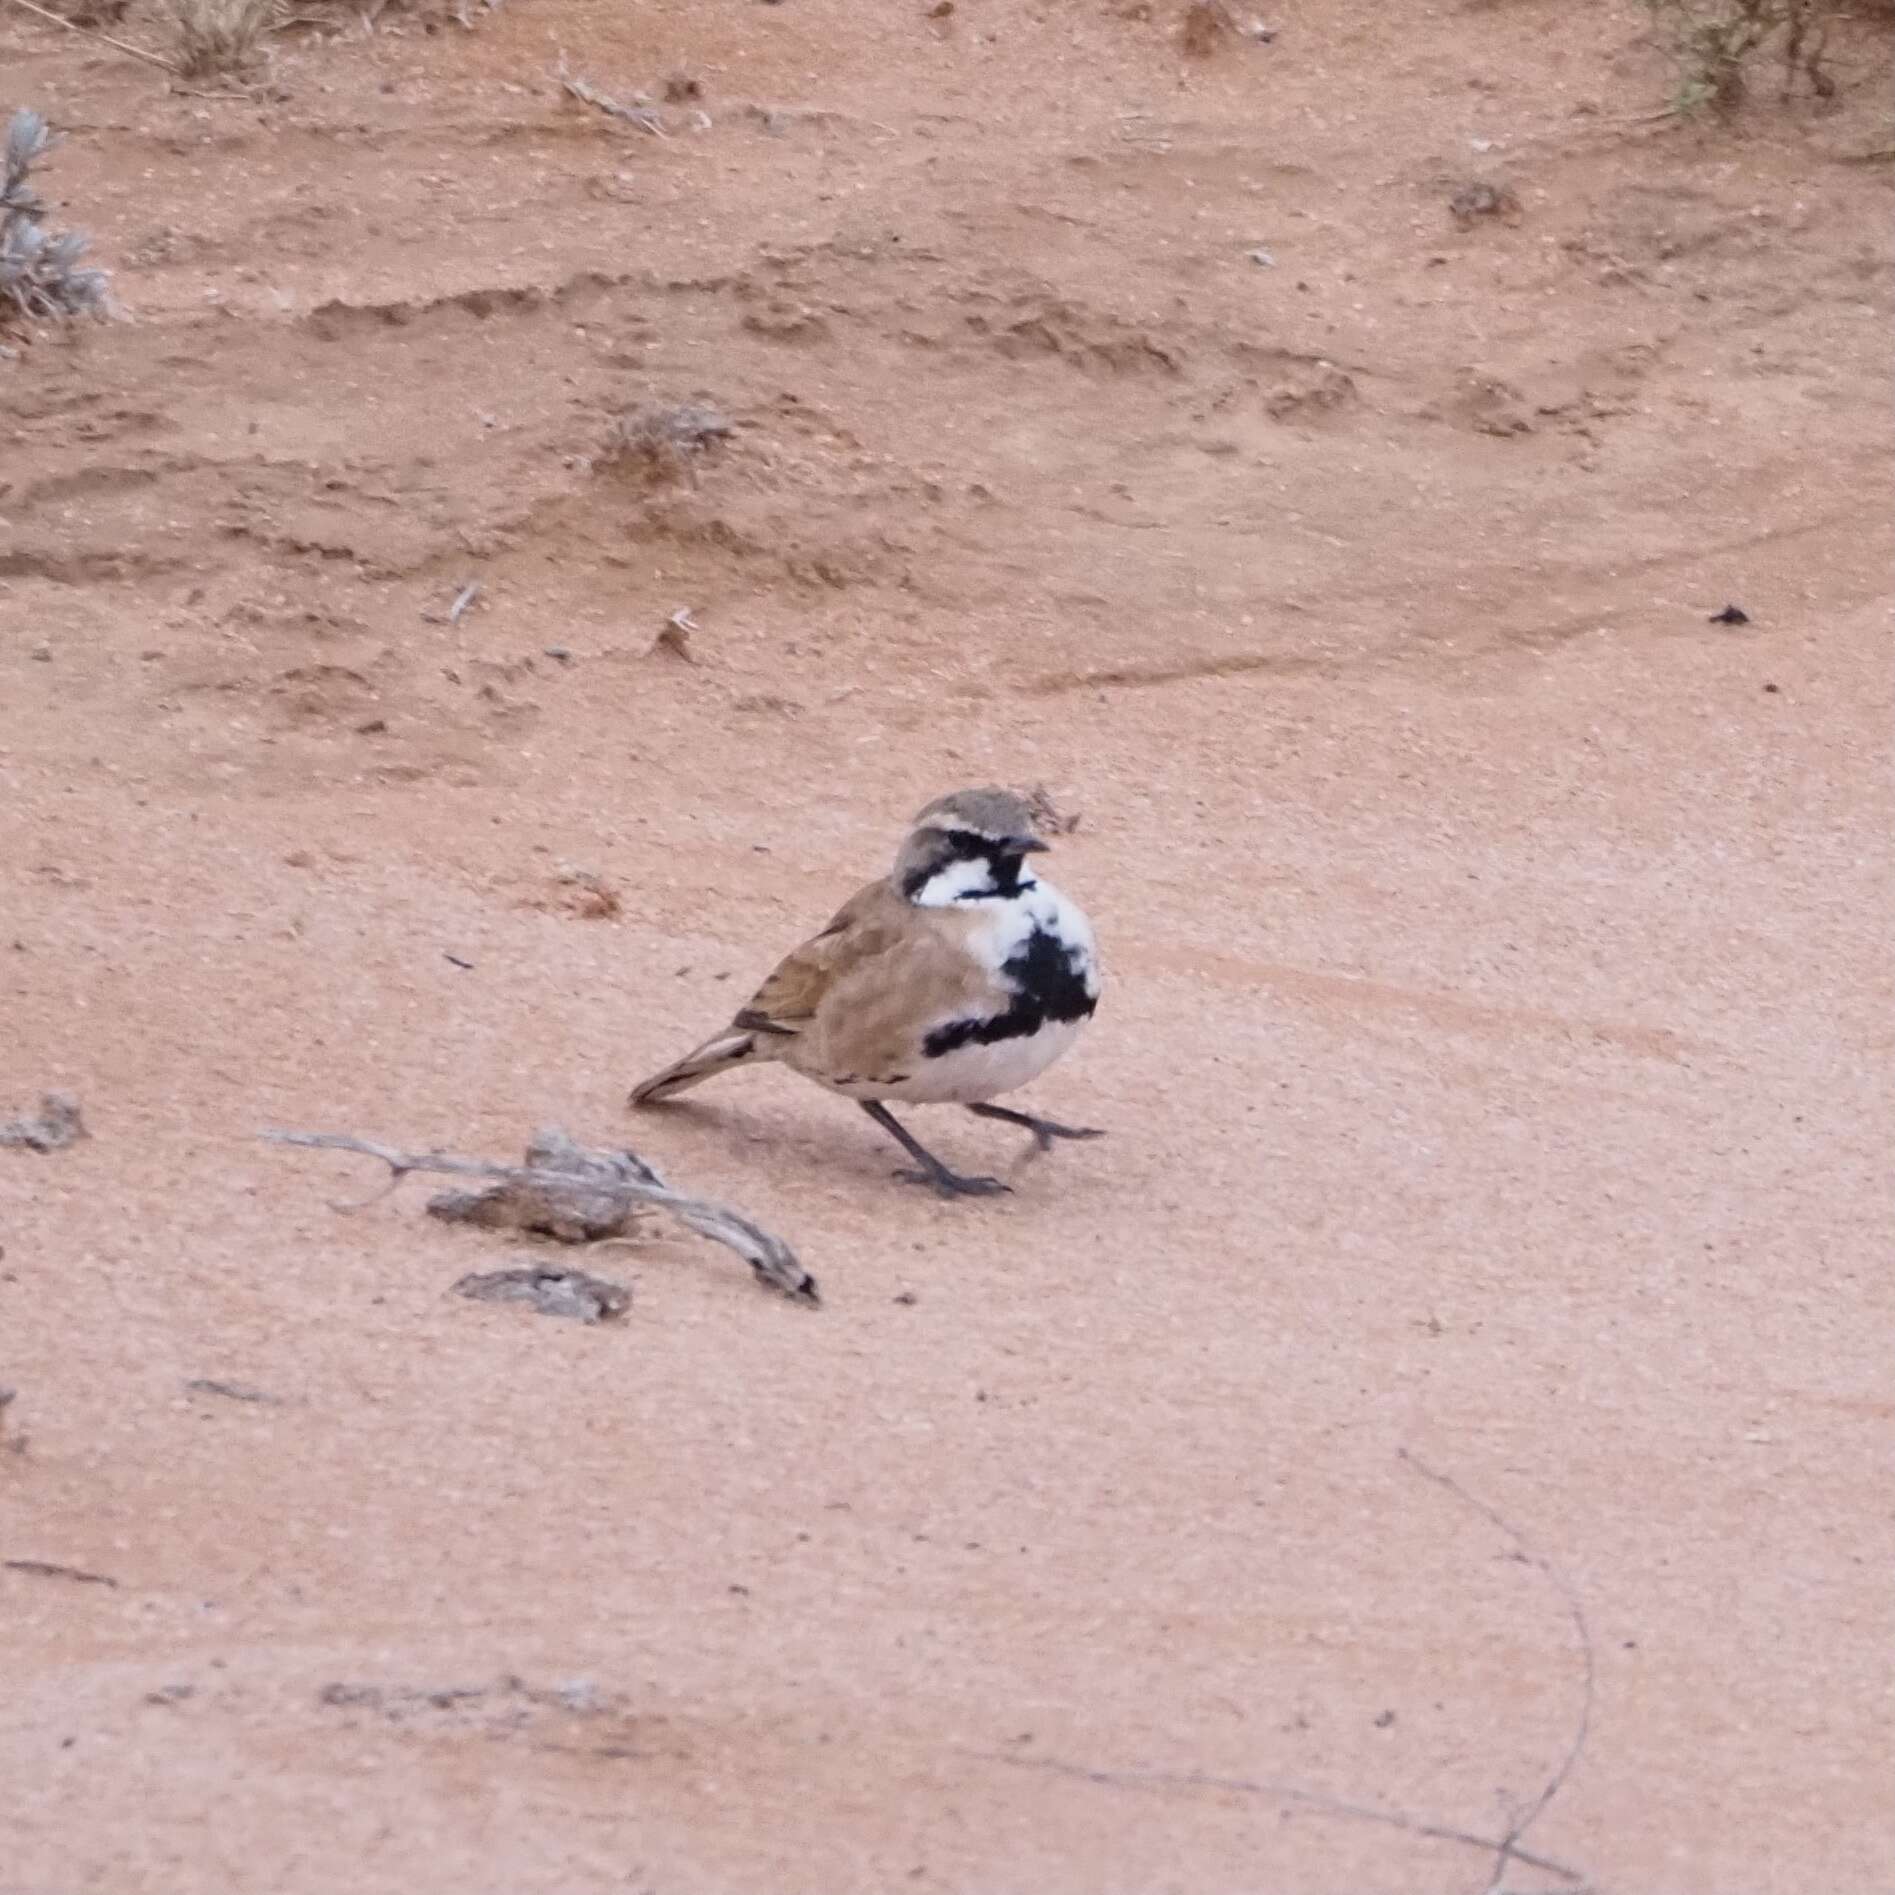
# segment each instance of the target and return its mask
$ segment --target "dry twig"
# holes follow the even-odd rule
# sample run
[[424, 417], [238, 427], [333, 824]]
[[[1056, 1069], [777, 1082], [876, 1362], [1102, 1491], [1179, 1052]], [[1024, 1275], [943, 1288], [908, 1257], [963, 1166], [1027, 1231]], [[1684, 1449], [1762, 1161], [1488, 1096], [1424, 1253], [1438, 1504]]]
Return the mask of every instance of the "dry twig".
[[1574, 1883], [1576, 1895], [1587, 1880], [1582, 1871], [1523, 1846], [1523, 1838], [1561, 1790], [1580, 1759], [1589, 1731], [1595, 1695], [1595, 1652], [1590, 1630], [1578, 1596], [1568, 1580], [1500, 1513], [1468, 1492], [1456, 1479], [1433, 1469], [1404, 1448], [1399, 1455], [1404, 1463], [1494, 1524], [1514, 1545], [1516, 1558], [1540, 1571], [1565, 1603], [1583, 1661], [1583, 1695], [1576, 1727], [1562, 1759], [1534, 1800], [1516, 1813], [1501, 1836], [1493, 1837], [1369, 1804], [1355, 1802], [1282, 1780], [1226, 1776], [1205, 1772], [1150, 1769], [1101, 1769], [1052, 1758], [981, 1752], [987, 1760], [1060, 1774], [1108, 1787], [1143, 1789], [1207, 1789], [1267, 1797], [1334, 1816], [1398, 1829], [1417, 1836], [1492, 1853], [1495, 1865], [1483, 1895], [1502, 1895], [1509, 1865], [1516, 1862]]
[[211, 1378], [190, 1378], [182, 1384], [187, 1392], [214, 1396], [236, 1402], [274, 1406], [282, 1404], [282, 1399], [265, 1391], [239, 1384]]
[[37, 0], [13, 0], [14, 4], [40, 17], [58, 24], [83, 36], [94, 38], [118, 50], [174, 73], [178, 70], [174, 63], [149, 51], [66, 17], [53, 10], [37, 4]]
[[113, 1577], [62, 1563], [28, 1558], [10, 1558], [0, 1561], [0, 1568], [25, 1575], [64, 1579], [78, 1583], [117, 1589], [119, 1582]]
[[[1447, 1825], [1429, 1822], [1400, 1812], [1338, 1798], [1294, 1784], [1270, 1779], [1223, 1776], [1205, 1772], [1140, 1769], [1097, 1769], [1056, 1759], [980, 1752], [987, 1760], [1046, 1771], [1109, 1787], [1148, 1789], [1197, 1788], [1268, 1797], [1334, 1816], [1394, 1828], [1428, 1839], [1454, 1843], [1489, 1852], [1501, 1849], [1504, 1841]], [[1581, 1872], [1550, 1858], [1512, 1846], [1510, 1858], [1577, 1884], [1585, 1880]]]
[[1596, 1651], [1583, 1607], [1571, 1582], [1527, 1540], [1524, 1534], [1494, 1508], [1474, 1495], [1452, 1477], [1431, 1467], [1405, 1448], [1399, 1450], [1400, 1459], [1421, 1477], [1433, 1483], [1493, 1524], [1514, 1544], [1517, 1558], [1540, 1572], [1562, 1600], [1571, 1623], [1582, 1662], [1582, 1693], [1578, 1719], [1565, 1753], [1534, 1800], [1516, 1815], [1496, 1848], [1496, 1863], [1485, 1895], [1500, 1895], [1511, 1859], [1544, 1867], [1518, 1847], [1519, 1841], [1559, 1793], [1579, 1761], [1587, 1741], [1596, 1693]]
[[346, 1134], [270, 1131], [260, 1134], [268, 1141], [302, 1148], [339, 1150], [374, 1158], [390, 1168], [390, 1183], [363, 1204], [385, 1195], [413, 1172], [487, 1179], [559, 1204], [561, 1212], [584, 1223], [594, 1205], [617, 1206], [622, 1220], [644, 1205], [662, 1210], [701, 1235], [732, 1249], [749, 1263], [759, 1280], [795, 1299], [814, 1305], [820, 1302], [816, 1281], [784, 1242], [728, 1206], [671, 1191], [658, 1172], [630, 1151], [602, 1154], [588, 1153], [551, 1128], [536, 1135], [527, 1166], [510, 1166], [439, 1153], [414, 1154]]
[[612, 117], [628, 123], [652, 136], [666, 137], [662, 121], [642, 95], [634, 95], [634, 102], [628, 105], [595, 89], [582, 77], [569, 71], [562, 56], [556, 75], [562, 88], [568, 95]]

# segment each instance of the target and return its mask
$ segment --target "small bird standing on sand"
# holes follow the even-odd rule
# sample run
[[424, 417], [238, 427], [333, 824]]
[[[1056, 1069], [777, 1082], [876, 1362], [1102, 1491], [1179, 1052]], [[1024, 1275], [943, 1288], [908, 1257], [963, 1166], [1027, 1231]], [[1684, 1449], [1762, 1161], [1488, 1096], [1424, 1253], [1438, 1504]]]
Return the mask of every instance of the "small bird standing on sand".
[[738, 1065], [775, 1060], [857, 1103], [917, 1161], [898, 1175], [949, 1196], [989, 1194], [1010, 1189], [996, 1177], [959, 1175], [923, 1147], [881, 1102], [958, 1103], [977, 1115], [1024, 1126], [1044, 1151], [1057, 1139], [1101, 1136], [989, 1102], [1030, 1082], [1070, 1047], [1097, 1005], [1100, 983], [1093, 933], [1081, 910], [1027, 867], [1027, 856], [1046, 850], [1024, 799], [992, 788], [959, 791], [933, 801], [916, 816], [889, 876], [857, 891], [822, 932], [786, 957], [724, 1030], [632, 1091], [632, 1106], [660, 1101]]

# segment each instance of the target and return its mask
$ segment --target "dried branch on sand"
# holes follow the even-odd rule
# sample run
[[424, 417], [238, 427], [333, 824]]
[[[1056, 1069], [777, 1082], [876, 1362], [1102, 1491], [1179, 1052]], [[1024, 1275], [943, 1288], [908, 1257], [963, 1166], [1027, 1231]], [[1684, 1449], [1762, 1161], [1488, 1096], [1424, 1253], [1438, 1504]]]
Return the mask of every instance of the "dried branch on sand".
[[728, 1206], [672, 1192], [656, 1170], [629, 1150], [604, 1151], [581, 1148], [558, 1128], [544, 1128], [536, 1134], [520, 1167], [438, 1153], [412, 1154], [347, 1134], [271, 1131], [261, 1134], [269, 1141], [292, 1146], [359, 1153], [389, 1166], [391, 1177], [380, 1198], [414, 1171], [492, 1180], [486, 1192], [442, 1194], [428, 1205], [432, 1215], [487, 1227], [525, 1230], [575, 1243], [623, 1234], [646, 1210], [663, 1211], [694, 1231], [735, 1251], [748, 1262], [761, 1282], [811, 1306], [820, 1302], [817, 1284], [786, 1243]]

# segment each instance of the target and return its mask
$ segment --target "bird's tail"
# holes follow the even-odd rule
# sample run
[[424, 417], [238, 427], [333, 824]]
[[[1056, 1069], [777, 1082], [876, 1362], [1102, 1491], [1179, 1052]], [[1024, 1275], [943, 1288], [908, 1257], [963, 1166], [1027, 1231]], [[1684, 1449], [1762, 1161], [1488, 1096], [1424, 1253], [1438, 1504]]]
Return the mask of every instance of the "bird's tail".
[[629, 1104], [639, 1106], [663, 1100], [759, 1056], [758, 1036], [754, 1031], [729, 1027], [639, 1085], [630, 1093]]

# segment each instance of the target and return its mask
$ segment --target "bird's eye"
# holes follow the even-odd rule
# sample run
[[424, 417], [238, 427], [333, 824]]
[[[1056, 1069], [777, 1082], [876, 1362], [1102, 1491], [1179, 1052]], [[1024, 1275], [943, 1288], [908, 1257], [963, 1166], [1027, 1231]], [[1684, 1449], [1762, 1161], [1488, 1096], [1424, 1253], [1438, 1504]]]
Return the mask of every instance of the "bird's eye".
[[971, 830], [954, 829], [946, 832], [946, 838], [957, 855], [970, 858], [984, 856], [990, 853], [993, 846], [989, 838]]

